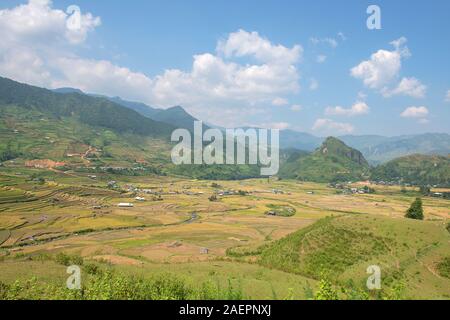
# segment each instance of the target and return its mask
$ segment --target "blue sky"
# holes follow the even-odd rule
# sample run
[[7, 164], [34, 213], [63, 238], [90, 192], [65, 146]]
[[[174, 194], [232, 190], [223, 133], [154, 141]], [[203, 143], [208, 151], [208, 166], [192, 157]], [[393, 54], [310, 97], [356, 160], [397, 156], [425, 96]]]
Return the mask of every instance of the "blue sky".
[[[80, 0], [60, 1], [34, 0], [29, 4], [25, 1], [1, 0], [0, 26], [8, 40], [0, 48], [0, 75], [44, 87], [73, 86], [89, 92], [120, 96], [165, 108], [179, 103], [198, 118], [225, 126], [251, 125], [299, 130], [319, 135], [338, 134], [371, 134], [394, 135], [428, 132], [449, 132], [450, 102], [445, 100], [450, 87], [449, 1], [253, 1], [143, 1], [86, 1]], [[68, 32], [62, 23], [70, 18], [65, 13], [67, 7], [74, 4], [81, 8], [83, 27], [78, 31]], [[382, 30], [369, 30], [366, 26], [367, 6], [376, 3], [381, 9]], [[23, 26], [26, 19], [33, 19], [34, 26], [27, 29]]]

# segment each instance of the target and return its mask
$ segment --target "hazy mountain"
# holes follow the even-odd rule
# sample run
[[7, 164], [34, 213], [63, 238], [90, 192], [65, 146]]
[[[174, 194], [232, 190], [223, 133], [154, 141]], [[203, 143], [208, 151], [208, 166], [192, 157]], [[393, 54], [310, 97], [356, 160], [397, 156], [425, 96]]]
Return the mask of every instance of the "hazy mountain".
[[319, 147], [324, 140], [324, 138], [314, 136], [310, 134], [291, 130], [281, 130], [280, 133], [280, 148], [293, 148], [308, 151], [312, 151]]
[[84, 92], [79, 89], [68, 87], [63, 87], [65, 88], [60, 88], [52, 90], [53, 92], [60, 93], [64, 93], [62, 94], [69, 93], [75, 93], [84, 94]]
[[124, 100], [122, 98], [118, 97], [105, 97], [108, 99], [113, 102], [133, 110], [139, 113], [144, 116], [154, 120], [156, 120], [152, 117], [161, 110], [149, 106], [143, 103]]
[[350, 146], [356, 148], [361, 151], [368, 160], [373, 164], [383, 163], [396, 158], [408, 155], [416, 154], [439, 155], [445, 155], [450, 154], [450, 135], [443, 133], [426, 133], [428, 134], [413, 135], [392, 137], [372, 136], [348, 136], [338, 137]]
[[312, 153], [308, 154], [300, 153], [296, 159], [291, 157], [285, 163], [280, 171], [280, 176], [287, 178], [295, 178], [301, 180], [308, 181], [323, 182], [338, 181], [359, 180], [368, 175], [369, 169], [369, 165], [361, 152], [348, 146], [339, 139], [332, 137], [328, 137], [319, 148]]

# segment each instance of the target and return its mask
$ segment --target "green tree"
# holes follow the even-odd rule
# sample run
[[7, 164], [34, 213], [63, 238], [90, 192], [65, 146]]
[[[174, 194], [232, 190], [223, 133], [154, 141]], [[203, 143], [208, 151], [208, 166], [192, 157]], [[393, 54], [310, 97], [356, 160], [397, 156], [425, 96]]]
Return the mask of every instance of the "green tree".
[[422, 202], [421, 198], [416, 198], [416, 200], [412, 203], [410, 207], [407, 211], [405, 217], [408, 218], [412, 219], [423, 220], [424, 219], [424, 215], [423, 211]]

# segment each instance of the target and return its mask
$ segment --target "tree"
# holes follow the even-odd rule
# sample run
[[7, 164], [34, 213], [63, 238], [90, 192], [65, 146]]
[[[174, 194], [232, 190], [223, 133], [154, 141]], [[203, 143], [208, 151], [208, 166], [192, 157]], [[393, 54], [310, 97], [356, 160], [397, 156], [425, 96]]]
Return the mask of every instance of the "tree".
[[405, 217], [408, 218], [412, 219], [423, 220], [424, 218], [422, 203], [422, 202], [421, 198], [416, 198], [416, 200], [412, 203], [410, 207], [407, 211]]

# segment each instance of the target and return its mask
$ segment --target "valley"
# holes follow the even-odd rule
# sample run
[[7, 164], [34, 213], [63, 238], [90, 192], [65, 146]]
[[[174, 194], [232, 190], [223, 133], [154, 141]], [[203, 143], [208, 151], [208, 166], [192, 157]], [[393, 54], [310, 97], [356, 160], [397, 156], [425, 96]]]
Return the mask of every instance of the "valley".
[[[175, 165], [169, 156], [174, 145], [170, 140], [170, 133], [177, 127], [192, 131], [194, 118], [180, 106], [162, 110], [116, 98], [89, 95], [67, 88], [56, 92], [0, 78], [0, 299], [374, 299], [450, 299], [450, 166], [447, 145], [448, 135], [426, 135], [396, 149], [386, 145], [386, 160], [393, 154], [405, 155], [374, 166], [365, 156], [372, 143], [390, 142], [379, 137], [316, 137], [303, 133], [285, 130], [280, 132], [280, 171], [272, 177], [260, 177], [261, 162], [255, 165]], [[83, 280], [82, 290], [66, 290], [67, 267], [71, 265], [81, 266]], [[369, 266], [378, 266], [381, 270], [382, 289], [373, 291], [366, 287]], [[404, 217], [413, 202], [423, 204], [417, 220]], [[433, 143], [437, 136], [441, 141], [437, 154], [417, 154]], [[360, 145], [364, 153], [355, 148], [354, 144]]]
[[[35, 277], [38, 282], [62, 285], [66, 278], [65, 268], [58, 260], [58, 253], [73, 256], [104, 269], [146, 278], [168, 273], [175, 275], [194, 285], [208, 280], [226, 287], [229, 281], [242, 290], [242, 296], [252, 299], [295, 298], [308, 299], [308, 290], [316, 290], [324, 271], [336, 285], [346, 285], [350, 281], [363, 291], [367, 267], [374, 264], [382, 266], [385, 293], [398, 284], [403, 284], [401, 298], [449, 298], [450, 279], [442, 275], [437, 267], [442, 260], [450, 256], [450, 234], [445, 228], [450, 218], [449, 200], [424, 196], [425, 221], [415, 221], [404, 218], [404, 213], [419, 192], [417, 188], [402, 190], [396, 186], [370, 185], [376, 192], [368, 194], [345, 194], [326, 184], [272, 179], [256, 179], [237, 181], [212, 181], [156, 176], [130, 177], [99, 173], [94, 180], [90, 174], [67, 174], [48, 170], [5, 167], [0, 170], [0, 271], [0, 282], [10, 283]], [[286, 216], [268, 213], [290, 207], [294, 215]], [[36, 172], [43, 178], [38, 181], [29, 181]], [[361, 188], [364, 183], [354, 183], [348, 188]], [[132, 207], [119, 207], [118, 203], [133, 203]]]

